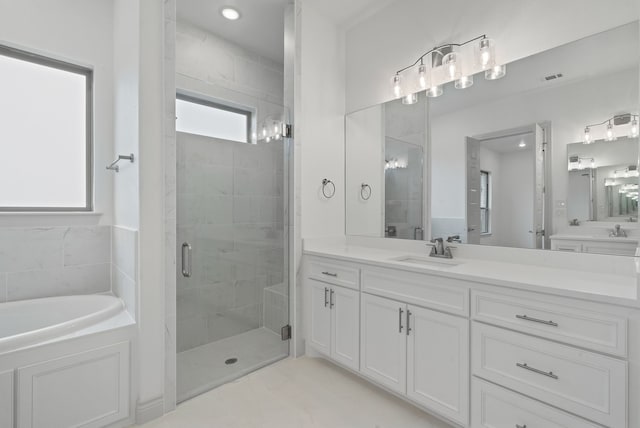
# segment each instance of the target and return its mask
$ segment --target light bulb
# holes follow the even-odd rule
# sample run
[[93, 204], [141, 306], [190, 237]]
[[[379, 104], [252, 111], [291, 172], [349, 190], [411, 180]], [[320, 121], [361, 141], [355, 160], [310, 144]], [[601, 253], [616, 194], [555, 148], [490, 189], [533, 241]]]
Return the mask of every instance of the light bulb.
[[608, 123], [607, 127], [605, 140], [608, 141], [612, 141], [616, 140], [616, 137], [614, 131], [613, 126], [611, 122]]
[[584, 132], [583, 143], [586, 144], [590, 144], [593, 142], [592, 137], [590, 130], [590, 127], [586, 127]]
[[396, 74], [393, 78], [393, 92], [396, 98], [400, 97], [402, 93], [401, 84], [401, 80], [400, 75]]
[[460, 78], [461, 74], [461, 70], [460, 63], [457, 53], [452, 52], [444, 56], [442, 63], [447, 77], [451, 80], [455, 80]]
[[221, 15], [225, 18], [232, 21], [238, 20], [241, 16], [240, 12], [236, 9], [232, 7], [228, 6], [226, 6], [221, 9], [220, 10]]
[[394, 168], [398, 168], [399, 165], [397, 160], [395, 160], [394, 167]]
[[484, 70], [492, 69], [495, 65], [495, 44], [492, 39], [482, 38], [476, 46], [476, 54], [477, 60], [480, 66]]
[[474, 83], [472, 74], [468, 76], [463, 76], [459, 79], [455, 81], [454, 85], [456, 89], [465, 89], [471, 87]]
[[412, 93], [407, 95], [402, 98], [402, 104], [407, 105], [412, 105], [417, 103], [418, 101], [418, 94], [416, 93]]
[[591, 169], [595, 169], [595, 161], [593, 158], [590, 162], [590, 167]]
[[262, 134], [263, 138], [267, 136], [267, 131], [266, 127], [263, 127]]
[[278, 125], [276, 124], [274, 127], [274, 133], [277, 134], [279, 130], [279, 129]]
[[427, 66], [423, 64], [421, 64], [418, 71], [419, 75], [419, 84], [422, 89], [426, 89], [428, 85], [427, 78]]
[[630, 138], [637, 138], [640, 134], [640, 130], [638, 124], [638, 119], [637, 117], [633, 119], [631, 123]]
[[271, 137], [267, 136], [265, 141], [268, 143], [271, 141]]
[[433, 98], [441, 96], [443, 93], [443, 89], [442, 85], [437, 85], [432, 87], [427, 90], [426, 95]]
[[485, 71], [485, 79], [488, 80], [497, 80], [505, 76], [506, 74], [506, 65], [497, 65]]

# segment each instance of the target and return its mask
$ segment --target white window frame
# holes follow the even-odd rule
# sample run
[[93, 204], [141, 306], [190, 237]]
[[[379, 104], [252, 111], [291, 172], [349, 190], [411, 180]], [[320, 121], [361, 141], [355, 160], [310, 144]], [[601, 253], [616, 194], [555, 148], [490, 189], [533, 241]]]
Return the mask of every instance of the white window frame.
[[86, 104], [85, 108], [86, 118], [86, 161], [85, 159], [86, 182], [85, 207], [39, 207], [35, 206], [23, 207], [10, 207], [0, 206], [0, 212], [93, 212], [94, 208], [93, 193], [93, 70], [74, 64], [3, 45], [0, 45], [0, 55], [36, 64], [84, 76], [86, 83]]

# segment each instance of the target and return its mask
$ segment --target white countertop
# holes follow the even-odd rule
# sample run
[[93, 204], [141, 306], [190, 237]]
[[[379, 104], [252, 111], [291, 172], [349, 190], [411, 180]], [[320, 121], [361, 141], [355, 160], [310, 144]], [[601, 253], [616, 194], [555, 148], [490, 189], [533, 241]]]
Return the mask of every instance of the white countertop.
[[551, 235], [549, 239], [553, 240], [555, 239], [560, 240], [588, 241], [605, 242], [616, 243], [633, 244], [637, 244], [640, 240], [638, 237], [614, 237], [595, 235], [583, 235], [561, 234]]
[[[579, 270], [540, 266], [522, 263], [502, 262], [496, 260], [455, 258], [451, 261], [461, 264], [449, 267], [426, 266], [394, 260], [406, 255], [423, 259], [428, 257], [426, 250], [422, 253], [408, 252], [401, 249], [385, 249], [326, 242], [305, 242], [304, 254], [331, 258], [382, 267], [393, 268], [500, 286], [577, 298], [604, 303], [609, 303], [633, 307], [640, 307], [638, 296], [638, 278], [634, 275], [602, 273]], [[441, 260], [434, 257], [435, 261]]]

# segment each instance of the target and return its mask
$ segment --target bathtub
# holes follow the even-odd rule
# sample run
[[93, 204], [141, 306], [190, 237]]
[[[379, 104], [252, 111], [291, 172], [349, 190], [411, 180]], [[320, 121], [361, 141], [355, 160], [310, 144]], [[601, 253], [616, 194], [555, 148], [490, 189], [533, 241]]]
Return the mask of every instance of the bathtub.
[[0, 353], [25, 347], [79, 330], [107, 319], [124, 310], [124, 305], [121, 299], [107, 295], [80, 295], [74, 296], [44, 298], [4, 303], [0, 304]]

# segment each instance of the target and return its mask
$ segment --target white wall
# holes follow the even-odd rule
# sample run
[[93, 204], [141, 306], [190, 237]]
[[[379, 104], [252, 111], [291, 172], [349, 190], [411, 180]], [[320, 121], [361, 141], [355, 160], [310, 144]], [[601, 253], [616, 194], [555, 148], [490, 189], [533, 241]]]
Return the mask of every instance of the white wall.
[[[553, 181], [551, 185], [554, 201], [565, 201], [567, 189], [567, 145], [580, 141], [585, 123], [596, 123], [617, 112], [637, 109], [637, 68], [615, 74], [529, 93], [525, 98], [521, 95], [500, 99], [489, 104], [468, 107], [452, 113], [432, 118], [431, 129], [432, 153], [432, 176], [436, 181], [432, 187], [432, 214], [434, 218], [465, 218], [465, 138], [528, 125], [538, 122], [551, 121], [552, 129], [552, 169]], [[554, 212], [554, 229], [565, 223], [566, 213], [562, 210]]]
[[346, 110], [350, 112], [392, 99], [391, 78], [398, 69], [410, 64], [421, 55], [438, 44], [463, 41], [484, 34], [496, 40], [499, 60], [506, 63], [636, 20], [638, 16], [638, 2], [634, 0], [566, 0], [559, 2], [555, 0], [540, 0], [528, 2], [508, 0], [482, 1], [454, 0], [443, 2], [420, 0], [397, 0], [349, 30], [346, 39]]
[[[311, 1], [302, 1], [297, 23], [300, 27], [299, 42], [300, 65], [296, 72], [297, 83], [296, 92], [296, 117], [295, 132], [296, 144], [300, 146], [301, 162], [301, 216], [302, 238], [333, 236], [341, 236], [345, 235], [344, 168], [344, 116], [345, 112], [344, 97], [345, 92], [344, 69], [345, 64], [344, 49], [344, 34], [338, 27], [318, 12]], [[325, 177], [335, 182], [336, 192], [333, 198], [327, 199], [322, 196], [322, 181]]]
[[[112, 162], [113, 147], [113, 2], [109, 0], [84, 1], [78, 0], [59, 0], [54, 2], [46, 0], [0, 0], [0, 43], [94, 69], [94, 187], [95, 211], [103, 214], [98, 221], [103, 225], [112, 225], [113, 172], [105, 170], [105, 166]], [[72, 215], [58, 216], [41, 216], [38, 220], [39, 225], [52, 224], [52, 217], [57, 217], [56, 222], [69, 225], [86, 223], [86, 219]], [[24, 217], [13, 224], [20, 224], [22, 220], [33, 224], [29, 219]]]

